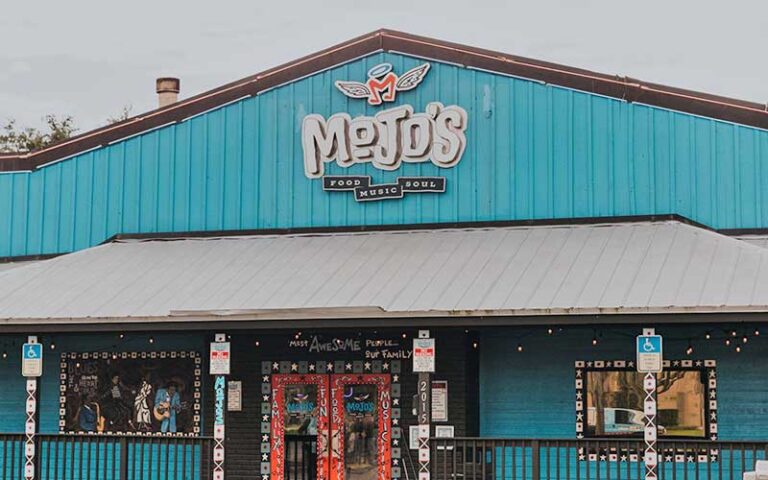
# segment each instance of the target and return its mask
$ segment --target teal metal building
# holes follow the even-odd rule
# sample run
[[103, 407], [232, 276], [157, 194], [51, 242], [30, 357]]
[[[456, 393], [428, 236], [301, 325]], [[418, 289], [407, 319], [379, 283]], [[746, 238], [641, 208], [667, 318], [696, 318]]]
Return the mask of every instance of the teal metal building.
[[[0, 154], [0, 383], [0, 478], [344, 480], [456, 478], [566, 480], [702, 477], [734, 480], [766, 458], [768, 422], [767, 343], [768, 256], [768, 109], [763, 105], [648, 83], [382, 29], [275, 68], [37, 151]], [[665, 339], [661, 373], [638, 372], [635, 340], [648, 327]], [[42, 372], [30, 375], [35, 359], [20, 356], [27, 343], [43, 343]]]

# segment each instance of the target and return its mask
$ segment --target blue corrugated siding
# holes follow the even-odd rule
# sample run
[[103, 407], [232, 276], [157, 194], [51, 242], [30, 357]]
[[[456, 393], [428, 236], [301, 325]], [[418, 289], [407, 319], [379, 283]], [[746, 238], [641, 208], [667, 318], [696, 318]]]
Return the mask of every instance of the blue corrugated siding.
[[[634, 358], [634, 333], [621, 327], [604, 331], [598, 347], [591, 346], [593, 329], [573, 327], [551, 338], [542, 331], [529, 332], [507, 329], [484, 333], [480, 342], [480, 401], [481, 435], [495, 437], [575, 438], [575, 406], [574, 361], [579, 360], [628, 360]], [[717, 361], [718, 434], [720, 440], [763, 440], [768, 427], [768, 389], [765, 382], [768, 365], [768, 339], [754, 336], [739, 354], [724, 346], [722, 340], [694, 340], [694, 359], [713, 359]], [[669, 359], [684, 359], [689, 337], [702, 338], [704, 329], [666, 327], [657, 329], [665, 338], [665, 357]], [[525, 352], [519, 353], [514, 349], [519, 342], [523, 344]]]
[[768, 210], [762, 208], [762, 193], [768, 186], [768, 132], [621, 101], [435, 62], [421, 87], [399, 95], [397, 103], [411, 103], [419, 111], [431, 100], [460, 105], [469, 112], [468, 145], [463, 160], [455, 169], [441, 170], [431, 164], [406, 164], [397, 172], [381, 172], [366, 164], [342, 170], [333, 163], [328, 173], [367, 174], [380, 183], [401, 175], [442, 175], [448, 178], [446, 194], [408, 195], [403, 200], [357, 204], [348, 193], [324, 193], [318, 180], [304, 178], [300, 138], [301, 120], [307, 113], [370, 115], [381, 109], [342, 96], [332, 85], [335, 79], [364, 79], [368, 67], [385, 60], [393, 63], [399, 73], [421, 61], [394, 54], [376, 54], [199, 116], [29, 173], [0, 174], [0, 257], [65, 252], [90, 247], [117, 233], [398, 224], [678, 213], [715, 228], [768, 227]]

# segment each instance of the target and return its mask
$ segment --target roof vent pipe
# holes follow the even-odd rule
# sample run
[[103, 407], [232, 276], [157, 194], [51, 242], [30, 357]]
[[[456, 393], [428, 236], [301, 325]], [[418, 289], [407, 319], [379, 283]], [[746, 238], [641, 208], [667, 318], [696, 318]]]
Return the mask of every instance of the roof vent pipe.
[[159, 108], [162, 108], [177, 102], [178, 100], [178, 95], [180, 91], [180, 81], [178, 78], [170, 77], [163, 77], [156, 80], [156, 91], [158, 95], [158, 104]]

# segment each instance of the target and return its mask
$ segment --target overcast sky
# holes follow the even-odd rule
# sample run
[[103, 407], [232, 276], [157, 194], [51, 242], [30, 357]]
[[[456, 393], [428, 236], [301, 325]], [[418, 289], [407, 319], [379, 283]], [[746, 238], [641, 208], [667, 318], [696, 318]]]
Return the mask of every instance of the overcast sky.
[[569, 65], [764, 103], [768, 102], [768, 0], [539, 0], [517, 1], [489, 0], [387, 0], [363, 2], [326, 0], [303, 1], [281, 0], [132, 0], [120, 2], [100, 0], [52, 0], [20, 1], [4, 0], [0, 15], [0, 119], [17, 118], [22, 125], [39, 126], [45, 113], [72, 114], [81, 130], [97, 127], [129, 104], [135, 115], [155, 107], [154, 78], [167, 74], [182, 78], [182, 97], [190, 96], [381, 27], [385, 27]]

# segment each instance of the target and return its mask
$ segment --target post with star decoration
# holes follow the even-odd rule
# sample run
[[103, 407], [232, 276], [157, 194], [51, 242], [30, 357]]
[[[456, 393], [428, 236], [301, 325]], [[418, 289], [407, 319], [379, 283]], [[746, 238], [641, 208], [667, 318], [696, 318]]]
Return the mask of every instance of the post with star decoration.
[[429, 330], [420, 330], [417, 338], [413, 338], [413, 371], [418, 374], [417, 399], [418, 441], [418, 459], [419, 463], [418, 480], [430, 480], [430, 461], [431, 457], [429, 441], [431, 429], [430, 425], [431, 409], [431, 374], [435, 372], [435, 339], [430, 337]]
[[213, 480], [224, 480], [225, 444], [225, 416], [226, 400], [225, 396], [226, 376], [230, 374], [231, 349], [226, 334], [215, 334], [215, 340], [210, 345], [210, 373], [214, 378], [214, 437], [213, 460]]
[[656, 445], [658, 431], [656, 418], [657, 414], [657, 388], [656, 374], [661, 372], [663, 367], [663, 348], [661, 335], [656, 335], [654, 328], [645, 328], [642, 335], [636, 337], [636, 352], [637, 356], [636, 363], [638, 372], [645, 373], [644, 380], [644, 386], [645, 398], [644, 403], [645, 425], [644, 433], [645, 451], [644, 457], [645, 471], [645, 480], [658, 480], [657, 472], [658, 456]]
[[24, 476], [25, 480], [34, 480], [36, 476], [36, 443], [35, 438], [37, 430], [37, 403], [38, 377], [42, 376], [43, 368], [43, 349], [36, 336], [29, 336], [27, 342], [22, 345], [22, 374], [26, 379], [26, 406], [25, 410], [26, 414], [25, 431], [25, 451]]

